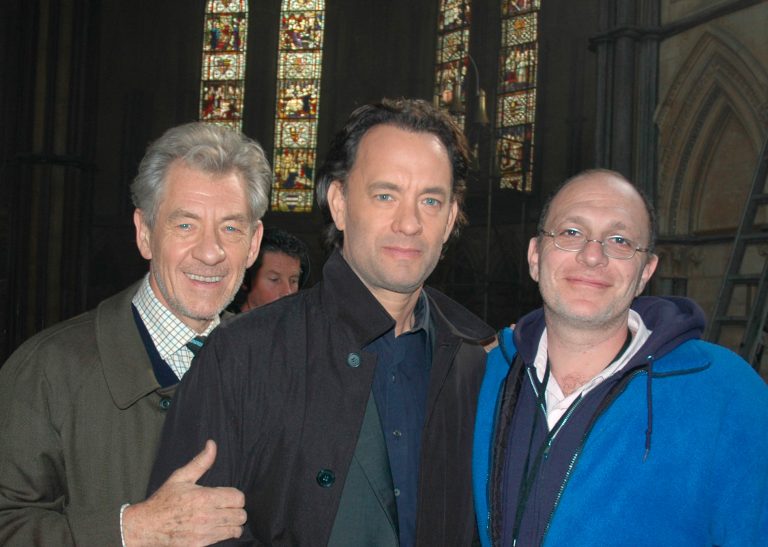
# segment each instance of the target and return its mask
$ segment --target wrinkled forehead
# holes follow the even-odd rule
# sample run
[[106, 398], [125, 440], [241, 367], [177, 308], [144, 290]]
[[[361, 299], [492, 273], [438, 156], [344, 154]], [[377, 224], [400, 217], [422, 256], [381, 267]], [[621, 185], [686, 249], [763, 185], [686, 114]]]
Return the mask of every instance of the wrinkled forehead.
[[647, 233], [650, 227], [650, 221], [643, 199], [632, 185], [617, 178], [605, 175], [596, 175], [575, 180], [560, 190], [551, 203], [546, 222], [548, 230], [564, 222], [574, 222], [591, 227], [600, 228], [614, 227], [633, 231], [639, 236]]

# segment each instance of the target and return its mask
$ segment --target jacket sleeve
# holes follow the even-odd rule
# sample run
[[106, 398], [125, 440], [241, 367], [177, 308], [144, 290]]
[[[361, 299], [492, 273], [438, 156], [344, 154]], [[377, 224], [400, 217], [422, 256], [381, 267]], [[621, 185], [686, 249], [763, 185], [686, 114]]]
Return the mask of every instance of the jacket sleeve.
[[[741, 371], [731, 376], [732, 385], [723, 389], [732, 390], [721, 421], [713, 455], [711, 501], [713, 505], [713, 544], [728, 546], [763, 546], [768, 536], [768, 466], [766, 459], [768, 452], [768, 389], [763, 381], [750, 370], [748, 376]], [[741, 365], [745, 369], [750, 366], [739, 359]]]
[[56, 545], [62, 546], [120, 544], [119, 517], [119, 506], [102, 508], [96, 512], [80, 513], [65, 510], [69, 491], [64, 447], [50, 415], [54, 395], [34, 348], [27, 344], [19, 349], [0, 370], [0, 545], [7, 546]]

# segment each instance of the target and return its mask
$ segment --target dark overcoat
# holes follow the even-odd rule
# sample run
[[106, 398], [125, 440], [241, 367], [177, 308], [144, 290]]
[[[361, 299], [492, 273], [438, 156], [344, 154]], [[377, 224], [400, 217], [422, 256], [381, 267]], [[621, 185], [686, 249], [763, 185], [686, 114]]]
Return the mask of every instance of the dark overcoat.
[[[371, 392], [376, 356], [362, 348], [395, 326], [393, 320], [337, 252], [326, 263], [321, 284], [238, 317], [215, 331], [180, 386], [169, 415], [151, 482], [157, 488], [173, 470], [199, 451], [208, 437], [217, 441], [220, 450], [214, 467], [201, 479], [201, 484], [234, 486], [245, 492], [248, 517], [246, 536], [252, 543], [276, 545], [325, 545], [331, 537]], [[433, 326], [433, 354], [425, 424], [422, 433], [416, 538], [419, 545], [470, 545], [475, 537], [471, 483], [471, 449], [476, 402], [485, 361], [483, 344], [494, 332], [470, 312], [437, 291], [426, 289]], [[345, 537], [371, 538], [367, 528], [378, 519], [368, 517], [342, 523]], [[391, 505], [372, 478], [370, 491], [377, 491], [383, 512]], [[380, 476], [381, 469], [370, 469], [372, 476]]]

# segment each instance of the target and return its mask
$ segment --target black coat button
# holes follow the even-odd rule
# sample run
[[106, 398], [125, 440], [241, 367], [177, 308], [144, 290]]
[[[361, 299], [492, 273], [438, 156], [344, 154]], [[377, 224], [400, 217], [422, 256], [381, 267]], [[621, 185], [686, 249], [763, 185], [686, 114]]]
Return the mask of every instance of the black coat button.
[[335, 473], [331, 470], [325, 469], [321, 469], [317, 474], [316, 479], [317, 483], [322, 487], [327, 488], [331, 487], [335, 481]]
[[355, 368], [359, 367], [361, 360], [359, 354], [353, 352], [348, 355], [347, 359], [347, 363], [349, 367]]
[[167, 397], [162, 397], [159, 403], [160, 408], [163, 410], [167, 410], [170, 408], [171, 404], [171, 399]]

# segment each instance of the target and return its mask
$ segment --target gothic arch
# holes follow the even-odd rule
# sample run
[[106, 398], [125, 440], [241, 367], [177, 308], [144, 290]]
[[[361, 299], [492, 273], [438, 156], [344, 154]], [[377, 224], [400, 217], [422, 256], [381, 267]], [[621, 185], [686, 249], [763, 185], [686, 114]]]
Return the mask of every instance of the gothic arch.
[[[660, 174], [658, 188], [659, 219], [662, 232], [670, 235], [687, 234], [706, 228], [701, 212], [716, 208], [722, 222], [716, 227], [736, 226], [768, 122], [768, 73], [739, 40], [719, 30], [705, 32], [684, 62], [658, 111], [657, 120], [660, 137]], [[742, 153], [739, 171], [721, 181], [715, 175], [724, 172], [729, 156], [717, 155], [717, 151], [737, 144]]]

